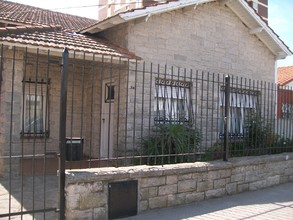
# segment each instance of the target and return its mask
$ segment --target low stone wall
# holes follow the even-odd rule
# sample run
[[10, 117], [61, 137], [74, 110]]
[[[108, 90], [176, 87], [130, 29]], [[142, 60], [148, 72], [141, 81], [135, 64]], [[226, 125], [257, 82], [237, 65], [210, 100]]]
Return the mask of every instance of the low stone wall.
[[293, 181], [293, 153], [284, 153], [284, 154], [264, 156], [234, 158], [229, 160], [229, 162], [218, 161], [208, 162], [200, 162], [159, 166], [141, 166], [114, 168], [100, 168], [80, 170], [71, 170], [66, 172], [66, 219], [108, 219], [108, 184], [112, 182], [132, 180], [138, 180], [138, 195], [137, 197], [138, 213], [151, 209], [160, 208], [189, 203], [217, 197], [239, 193], [250, 190], [255, 190], [291, 181]]

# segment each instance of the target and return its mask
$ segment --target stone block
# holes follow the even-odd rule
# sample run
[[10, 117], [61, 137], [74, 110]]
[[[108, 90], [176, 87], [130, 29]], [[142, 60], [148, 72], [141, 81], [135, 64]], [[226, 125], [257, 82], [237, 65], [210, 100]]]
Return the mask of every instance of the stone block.
[[141, 180], [141, 184], [140, 184], [142, 188], [148, 187], [159, 186], [166, 184], [166, 177], [162, 176], [163, 177], [156, 177], [148, 178], [144, 178]]
[[89, 209], [85, 210], [81, 210], [83, 211], [77, 210], [66, 210], [65, 217], [66, 219], [71, 220], [84, 220], [93, 219], [93, 211], [92, 209]]
[[158, 187], [152, 187], [148, 189], [148, 193], [149, 197], [150, 198], [158, 196]]
[[208, 180], [208, 176], [206, 172], [195, 172], [197, 173], [193, 173], [192, 178], [193, 179], [195, 179], [197, 181], [207, 181]]
[[198, 182], [197, 185], [197, 192], [202, 192], [213, 189], [213, 182], [211, 181], [206, 181], [202, 182]]
[[178, 192], [186, 192], [195, 191], [196, 189], [196, 181], [194, 180], [185, 180], [183, 181], [179, 181], [178, 184]]
[[167, 176], [166, 179], [166, 184], [176, 184], [178, 182], [178, 178], [177, 175], [170, 175], [172, 176]]
[[249, 184], [249, 190], [255, 190], [259, 189], [264, 188], [268, 185], [265, 184], [267, 184], [266, 180], [261, 180], [259, 181], [254, 182], [250, 183]]
[[89, 192], [98, 192], [103, 190], [103, 183], [101, 182], [95, 182], [91, 183], [86, 183], [70, 184], [67, 186], [65, 190], [70, 194], [81, 194]]
[[293, 175], [293, 166], [291, 167], [289, 167], [284, 169], [284, 174], [286, 175], [290, 175], [288, 176]]
[[289, 180], [289, 176], [281, 176], [280, 179], [280, 183], [287, 183]]
[[249, 183], [253, 182], [258, 181], [260, 177], [259, 178], [258, 172], [252, 171], [250, 171], [246, 173], [245, 176], [245, 183]]
[[80, 196], [79, 208], [82, 210], [86, 209], [95, 208], [101, 207], [106, 205], [108, 200], [106, 194], [102, 193], [87, 193], [89, 194], [84, 194]]
[[225, 187], [226, 183], [226, 179], [217, 179], [219, 180], [214, 180], [213, 187], [215, 189], [221, 188]]
[[267, 178], [267, 184], [266, 185], [267, 187], [280, 184], [280, 176], [278, 175], [270, 177]]
[[205, 195], [204, 192], [196, 192], [192, 193], [187, 193], [186, 196], [186, 203], [196, 202], [204, 200]]
[[107, 213], [105, 208], [104, 207], [100, 207], [98, 208], [94, 208], [94, 214], [93, 212], [94, 216], [94, 219], [99, 219], [103, 220], [104, 219], [106, 220], [107, 218]]
[[178, 178], [179, 182], [181, 180], [188, 180], [192, 179], [192, 175], [190, 172], [189, 174], [179, 175], [178, 174]]
[[245, 179], [245, 175], [242, 173], [238, 173], [240, 174], [235, 174], [231, 175], [231, 182], [234, 182], [243, 183]]
[[174, 184], [170, 185], [160, 186], [158, 189], [158, 194], [159, 196], [164, 195], [176, 194], [177, 192], [177, 184]]
[[211, 180], [219, 179], [220, 177], [220, 172], [218, 171], [209, 171], [208, 174], [208, 179]]
[[226, 191], [225, 188], [220, 188], [222, 189], [217, 189], [209, 190], [205, 192], [205, 198], [208, 199], [212, 198], [216, 198], [226, 195]]
[[168, 206], [172, 206], [177, 205], [185, 204], [185, 200], [186, 194], [184, 193], [180, 193], [182, 194], [178, 194], [168, 195]]
[[142, 212], [148, 210], [148, 201], [140, 201], [139, 204], [138, 210], [139, 208], [138, 212]]
[[245, 184], [238, 184], [237, 189], [237, 191], [238, 193], [248, 191], [249, 189], [249, 184], [247, 183], [243, 183]]
[[75, 210], [79, 209], [79, 207], [80, 195], [78, 194], [66, 194], [66, 208], [71, 210]]
[[228, 195], [235, 194], [237, 193], [237, 184], [235, 183], [230, 183], [226, 185], [226, 190]]
[[149, 208], [151, 209], [160, 208], [167, 207], [168, 200], [168, 196], [159, 196], [161, 197], [150, 198], [149, 201]]
[[145, 189], [141, 189], [140, 192], [140, 200], [147, 200], [149, 196], [149, 189], [147, 188], [143, 188]]

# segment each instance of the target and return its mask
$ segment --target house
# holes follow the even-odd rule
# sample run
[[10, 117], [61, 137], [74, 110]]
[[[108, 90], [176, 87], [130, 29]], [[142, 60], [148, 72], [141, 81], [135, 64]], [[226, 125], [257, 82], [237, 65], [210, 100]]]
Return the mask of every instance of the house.
[[[142, 7], [120, 12], [119, 10], [110, 17], [104, 19], [80, 31], [82, 33], [88, 33], [102, 36], [115, 43], [132, 51], [148, 63], [153, 62], [163, 67], [167, 65], [166, 70], [162, 70], [160, 78], [164, 78], [164, 73], [173, 73], [171, 67], [175, 66], [183, 71], [185, 67], [195, 70], [200, 70], [232, 75], [236, 78], [244, 78], [266, 82], [275, 82], [276, 71], [275, 73], [276, 60], [284, 58], [292, 53], [280, 38], [274, 32], [252, 6], [250, 1], [238, 0], [225, 1], [203, 0], [183, 0], [179, 1], [159, 1]], [[260, 85], [247, 86], [249, 97], [245, 97], [246, 102], [238, 100], [244, 100], [244, 96], [236, 101], [240, 90], [235, 90], [230, 102], [234, 102], [232, 113], [231, 127], [235, 136], [243, 136], [244, 116], [245, 112], [255, 109], [259, 105], [271, 107], [264, 107], [272, 114], [275, 109], [266, 103], [274, 103], [274, 96], [260, 97], [258, 91], [248, 91], [252, 90], [259, 90]], [[192, 96], [191, 90], [196, 89], [187, 87], [185, 93], [190, 94], [193, 105], [192, 114], [202, 115], [197, 100], [202, 100], [201, 97]], [[185, 115], [191, 115], [187, 110], [189, 95], [184, 98], [180, 98], [181, 102], [185, 102]], [[172, 97], [171, 87], [157, 84], [158, 89], [169, 90], [167, 94]], [[164, 111], [161, 103], [157, 102], [154, 107], [159, 113]], [[172, 106], [175, 102], [168, 100], [166, 106]], [[163, 116], [175, 114], [170, 110]], [[191, 79], [190, 85], [195, 84]], [[254, 101], [259, 100], [256, 106]], [[134, 85], [135, 79], [131, 79]], [[217, 95], [219, 99], [223, 95]], [[179, 76], [176, 83], [180, 81]]]
[[[203, 145], [211, 146], [219, 139], [223, 116], [219, 116], [219, 109], [223, 114], [224, 104], [224, 84], [222, 74], [234, 75], [231, 98], [231, 119], [230, 130], [231, 136], [238, 137], [243, 136], [243, 120], [245, 112], [253, 111], [259, 106], [275, 102], [274, 97], [263, 98], [259, 87], [246, 82], [241, 88], [236, 88], [243, 77], [254, 80], [274, 82], [276, 61], [292, 54], [290, 50], [259, 15], [243, 0], [178, 0], [180, 1], [151, 2], [138, 9], [130, 9], [100, 21], [96, 21], [0, 0], [1, 15], [0, 19], [2, 28], [0, 29], [2, 82], [1, 87], [1, 143], [3, 159], [12, 161], [8, 168], [0, 164], [1, 169], [18, 170], [22, 162], [19, 158], [31, 156], [35, 164], [37, 154], [42, 158], [50, 152], [58, 152], [60, 81], [62, 51], [65, 46], [70, 50], [67, 114], [67, 133], [69, 144], [77, 140], [83, 143], [82, 156], [87, 161], [115, 160], [119, 162], [120, 158], [126, 158], [137, 163], [136, 156], [141, 156], [141, 141], [151, 134], [153, 125], [171, 123], [177, 124], [186, 123], [194, 127], [199, 127], [206, 137]], [[274, 112], [272, 107], [267, 111]], [[10, 157], [11, 153], [17, 157]], [[210, 74], [214, 72], [219, 75]]]
[[[91, 100], [87, 97], [93, 92], [88, 89], [93, 76], [100, 80], [104, 80], [118, 73], [113, 67], [125, 61], [140, 59], [129, 51], [114, 44], [103, 38], [78, 34], [78, 30], [96, 22], [95, 20], [79, 17], [6, 1], [0, 1], [0, 16], [1, 92], [0, 97], [1, 101], [0, 110], [1, 119], [0, 146], [0, 173], [7, 173], [32, 172], [32, 160], [35, 165], [34, 174], [43, 171], [44, 156], [49, 157], [47, 167], [54, 167], [56, 173], [56, 156], [59, 144], [59, 127], [60, 77], [62, 61], [62, 52], [66, 46], [69, 52], [70, 72], [69, 77], [68, 106], [74, 106], [74, 110], [67, 122], [68, 126], [75, 126], [67, 130], [67, 136], [74, 137], [84, 137], [89, 130], [89, 126], [84, 125], [83, 129], [77, 129], [84, 121], [89, 122], [89, 108]], [[102, 89], [100, 83], [96, 81], [95, 90], [95, 96]], [[107, 65], [111, 65], [111, 74]], [[103, 70], [103, 76], [97, 73]], [[99, 110], [99, 105], [92, 107]], [[53, 157], [54, 164], [49, 161]], [[9, 157], [12, 162], [9, 167]]]
[[277, 71], [278, 71], [278, 86], [279, 84], [278, 93], [278, 118], [285, 119], [289, 120], [293, 118], [293, 94], [292, 90], [293, 82], [293, 66], [287, 66], [285, 67], [279, 67]]

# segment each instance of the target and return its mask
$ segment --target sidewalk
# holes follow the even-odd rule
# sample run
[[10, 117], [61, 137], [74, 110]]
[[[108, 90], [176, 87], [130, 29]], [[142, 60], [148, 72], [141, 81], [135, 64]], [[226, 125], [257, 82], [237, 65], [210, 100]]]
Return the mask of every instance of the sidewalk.
[[134, 220], [177, 220], [186, 219], [191, 220], [195, 219], [206, 220], [223, 220], [221, 219], [238, 220], [254, 219], [261, 220], [293, 220], [293, 183], [287, 183], [281, 185], [256, 191], [247, 192], [231, 196], [227, 196], [222, 198], [212, 199], [196, 203], [162, 209], [153, 210], [131, 217], [123, 219]]

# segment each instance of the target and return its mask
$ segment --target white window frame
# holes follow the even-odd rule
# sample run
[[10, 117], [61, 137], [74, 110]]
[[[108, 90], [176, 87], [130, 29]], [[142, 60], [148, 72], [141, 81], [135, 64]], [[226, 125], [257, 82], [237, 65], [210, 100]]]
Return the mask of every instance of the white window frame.
[[[242, 89], [231, 88], [230, 97], [230, 101], [229, 122], [228, 127], [229, 137], [232, 139], [243, 138], [245, 133], [245, 116], [250, 113], [258, 111], [257, 110], [259, 91], [255, 91]], [[220, 94], [220, 104], [221, 112], [222, 116], [220, 122], [220, 137], [223, 137], [224, 132], [224, 120], [225, 98], [225, 93], [223, 88]]]
[[156, 79], [155, 84], [155, 102], [154, 106], [155, 116], [155, 123], [186, 123], [190, 121], [190, 116], [191, 104], [190, 97], [191, 83], [189, 82], [172, 80], [162, 79]]
[[[48, 136], [49, 130], [48, 117], [49, 119], [48, 105], [49, 101], [48, 100], [48, 91], [49, 87], [43, 82], [35, 82], [30, 80], [23, 83], [23, 92], [24, 90], [23, 99], [23, 103], [22, 108], [23, 106], [22, 123], [22, 135], [24, 136], [39, 135], [43, 136], [44, 135]], [[35, 123], [36, 120], [39, 123]], [[34, 101], [37, 100], [37, 103]]]
[[281, 110], [282, 108], [281, 117], [281, 118], [286, 119], [293, 119], [293, 103], [282, 103]]

